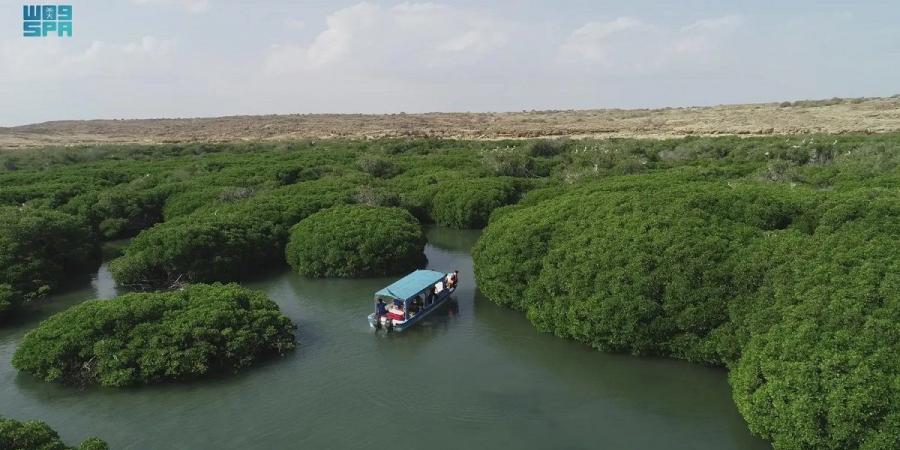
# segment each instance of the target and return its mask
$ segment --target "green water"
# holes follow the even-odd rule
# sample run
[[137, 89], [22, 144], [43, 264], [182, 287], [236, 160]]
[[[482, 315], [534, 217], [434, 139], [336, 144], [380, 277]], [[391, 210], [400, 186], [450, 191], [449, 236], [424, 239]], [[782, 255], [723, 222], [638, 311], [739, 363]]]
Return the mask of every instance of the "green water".
[[580, 344], [537, 333], [520, 313], [498, 307], [476, 292], [468, 252], [478, 233], [435, 229], [429, 230], [429, 267], [442, 270], [460, 269], [462, 277], [455, 304], [403, 334], [375, 334], [366, 323], [371, 293], [389, 283], [390, 279], [344, 280], [309, 280], [284, 271], [246, 285], [266, 292], [298, 326], [299, 349], [293, 354], [234, 375], [206, 381], [123, 390], [94, 388], [83, 390], [47, 384], [16, 372], [9, 361], [21, 337], [41, 317], [90, 298], [115, 296], [114, 285], [105, 266], [83, 287], [52, 299], [37, 317], [0, 329], [0, 414], [22, 419], [35, 418], [46, 421], [72, 444], [91, 434], [104, 438], [116, 449], [255, 449], [332, 448], [453, 449], [457, 448], [614, 449], [764, 449], [769, 445], [751, 435], [732, 403], [724, 371], [674, 361], [598, 353]]

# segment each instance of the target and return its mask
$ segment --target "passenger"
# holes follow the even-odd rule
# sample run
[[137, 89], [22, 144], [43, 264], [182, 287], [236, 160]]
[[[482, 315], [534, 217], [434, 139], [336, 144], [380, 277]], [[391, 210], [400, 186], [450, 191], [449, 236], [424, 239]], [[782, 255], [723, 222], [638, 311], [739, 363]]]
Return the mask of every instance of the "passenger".
[[434, 302], [435, 296], [435, 286], [431, 286], [428, 290], [427, 292], [426, 301], [426, 305], [429, 306]]
[[384, 301], [383, 299], [379, 298], [377, 303], [376, 306], [376, 318], [379, 318], [383, 316], [387, 315], [387, 306]]
[[406, 317], [406, 312], [403, 303], [399, 301], [396, 301], [388, 307], [387, 310], [389, 314], [388, 317], [396, 318], [394, 320], [400, 320], [395, 317], [400, 316], [404, 318]]
[[455, 269], [453, 273], [447, 275], [447, 285], [448, 289], [451, 288], [455, 288], [458, 281], [458, 275], [459, 271]]

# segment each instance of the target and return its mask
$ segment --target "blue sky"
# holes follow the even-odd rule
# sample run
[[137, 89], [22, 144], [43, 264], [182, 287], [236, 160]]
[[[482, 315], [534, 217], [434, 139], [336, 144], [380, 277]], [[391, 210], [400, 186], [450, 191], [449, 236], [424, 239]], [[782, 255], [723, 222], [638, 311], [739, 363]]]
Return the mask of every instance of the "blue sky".
[[684, 106], [850, 96], [888, 96], [900, 92], [900, 1], [619, 1], [464, 1], [420, 2], [161, 0], [70, 1], [74, 6], [74, 37], [22, 38], [21, 1], [0, 0], [0, 126], [64, 119], [178, 117], [310, 112], [369, 113], [445, 111], [497, 111]]

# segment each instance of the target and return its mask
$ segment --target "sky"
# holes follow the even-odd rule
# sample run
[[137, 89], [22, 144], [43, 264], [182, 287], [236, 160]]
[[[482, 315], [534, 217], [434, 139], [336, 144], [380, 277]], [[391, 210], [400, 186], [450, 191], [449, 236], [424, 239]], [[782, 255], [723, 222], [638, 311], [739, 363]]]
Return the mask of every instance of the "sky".
[[422, 2], [163, 0], [71, 0], [58, 3], [73, 5], [73, 37], [22, 37], [22, 1], [0, 0], [0, 127], [67, 119], [107, 119], [303, 113], [373, 113], [671, 107], [842, 97], [888, 96], [900, 93], [900, 1], [761, 0], [757, 1], [693, 0], [452, 1]]

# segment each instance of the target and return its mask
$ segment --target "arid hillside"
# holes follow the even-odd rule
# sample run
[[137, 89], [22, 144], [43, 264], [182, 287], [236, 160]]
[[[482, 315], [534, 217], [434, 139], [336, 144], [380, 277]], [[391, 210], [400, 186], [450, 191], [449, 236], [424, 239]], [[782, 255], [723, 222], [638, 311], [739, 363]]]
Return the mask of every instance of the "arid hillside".
[[282, 140], [304, 138], [321, 138], [432, 137], [477, 139], [526, 138], [549, 136], [592, 137], [669, 137], [728, 134], [746, 135], [865, 132], [875, 133], [900, 130], [900, 95], [888, 98], [844, 99], [703, 107], [651, 109], [615, 109], [481, 113], [439, 113], [374, 115], [352, 114], [314, 114], [218, 117], [214, 118], [58, 121], [0, 129], [0, 148], [10, 149], [52, 145], [70, 145], [104, 143], [143, 143], [214, 142], [244, 140]]

